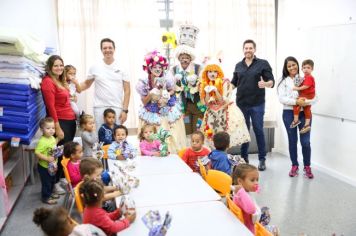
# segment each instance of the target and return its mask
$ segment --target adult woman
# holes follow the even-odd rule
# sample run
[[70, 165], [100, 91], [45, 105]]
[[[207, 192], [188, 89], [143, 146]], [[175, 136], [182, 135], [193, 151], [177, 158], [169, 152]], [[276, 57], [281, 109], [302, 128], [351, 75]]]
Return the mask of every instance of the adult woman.
[[230, 146], [240, 145], [250, 141], [250, 137], [243, 114], [234, 102], [228, 100], [232, 91], [232, 86], [229, 80], [225, 78], [222, 70], [217, 63], [208, 63], [202, 73], [202, 78], [200, 86], [201, 101], [208, 107], [204, 115], [203, 122], [201, 128], [202, 132], [204, 132], [208, 139], [209, 145], [213, 148], [211, 140], [213, 135], [218, 132], [223, 131], [227, 132], [230, 136]]
[[[298, 125], [298, 129], [294, 128], [290, 128], [290, 125], [293, 120], [293, 106], [298, 105], [302, 106], [309, 105], [315, 101], [315, 99], [310, 101], [307, 100], [304, 102], [300, 100], [297, 100], [298, 95], [298, 91], [293, 91], [293, 87], [295, 86], [295, 82], [300, 80], [299, 71], [299, 64], [295, 57], [287, 57], [284, 62], [283, 71], [283, 75], [281, 79], [278, 84], [277, 89], [280, 102], [284, 105], [283, 110], [283, 120], [287, 133], [288, 137], [289, 149], [290, 158], [292, 163], [292, 167], [288, 175], [291, 177], [297, 176], [299, 168], [298, 157], [297, 143], [298, 139], [298, 130], [304, 127], [305, 121], [305, 117], [304, 112], [300, 112], [299, 119], [302, 122]], [[310, 137], [310, 132], [302, 134], [299, 133], [302, 150], [304, 169], [304, 173], [306, 177], [310, 179], [314, 177], [310, 167], [311, 154]]]
[[[75, 114], [71, 107], [70, 102], [70, 97], [68, 85], [63, 75], [64, 67], [63, 59], [57, 55], [53, 55], [47, 60], [46, 69], [46, 74], [42, 81], [41, 85], [41, 89], [44, 101], [46, 106], [47, 112], [47, 116], [52, 117], [55, 122], [55, 132], [56, 136], [59, 141], [58, 145], [61, 145], [67, 142], [72, 141], [75, 135], [76, 129], [76, 119]], [[57, 174], [57, 181], [63, 177], [63, 172], [62, 167], [59, 163]], [[60, 163], [61, 159], [57, 161]]]
[[173, 77], [166, 76], [166, 71], [168, 66], [167, 59], [155, 51], [146, 55], [143, 68], [148, 73], [147, 77], [139, 80], [136, 88], [137, 92], [141, 95], [141, 99], [143, 103], [143, 107], [139, 110], [140, 128], [144, 124], [152, 124], [156, 126], [160, 126], [171, 132], [171, 135], [168, 148], [171, 153], [178, 153], [179, 150], [185, 146], [185, 129], [181, 111], [175, 95], [175, 86]]

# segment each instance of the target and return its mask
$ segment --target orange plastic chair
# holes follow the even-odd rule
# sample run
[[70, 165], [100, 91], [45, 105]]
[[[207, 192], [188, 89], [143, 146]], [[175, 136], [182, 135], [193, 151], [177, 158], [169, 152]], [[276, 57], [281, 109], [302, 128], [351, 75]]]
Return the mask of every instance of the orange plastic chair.
[[108, 150], [110, 146], [109, 143], [108, 145], [104, 145], [103, 144], [102, 149], [104, 152], [103, 158], [106, 159], [108, 159]]
[[200, 159], [197, 160], [198, 162], [200, 173], [203, 179], [206, 180], [207, 176], [207, 172], [205, 167], [202, 163]]
[[106, 144], [108, 145], [104, 145], [103, 144], [102, 149], [104, 152], [103, 158], [102, 161], [103, 166], [105, 170], [108, 170], [108, 150], [110, 146], [110, 144]]
[[208, 169], [207, 175], [205, 179], [208, 184], [216, 191], [218, 192], [220, 196], [226, 196], [226, 194], [229, 194], [231, 190], [232, 180], [231, 176], [230, 176], [225, 173], [221, 171], [215, 170], [210, 169], [209, 171]]
[[[65, 208], [68, 209], [70, 215], [74, 206], [75, 200], [75, 196], [74, 191], [72, 187], [70, 176], [67, 167], [68, 163], [70, 160], [69, 158], [63, 157], [62, 161], [61, 159], [61, 164], [63, 168], [64, 175], [67, 181], [67, 192], [63, 203]], [[71, 203], [70, 200], [70, 199], [72, 199]]]
[[254, 226], [255, 230], [255, 236], [273, 236], [273, 234], [266, 229], [265, 228], [263, 225], [258, 222], [256, 222]]
[[78, 212], [82, 214], [84, 210], [84, 206], [82, 198], [81, 199], [79, 188], [80, 190], [80, 185], [84, 182], [82, 181], [77, 184], [77, 185], [74, 189], [75, 196], [75, 200], [77, 207]]
[[180, 158], [183, 158], [183, 156], [186, 150], [186, 148], [181, 148], [183, 149], [179, 150], [178, 155]]
[[230, 197], [230, 194], [226, 194], [226, 200], [228, 209], [240, 220], [240, 222], [244, 224], [243, 212], [242, 211], [233, 201]]

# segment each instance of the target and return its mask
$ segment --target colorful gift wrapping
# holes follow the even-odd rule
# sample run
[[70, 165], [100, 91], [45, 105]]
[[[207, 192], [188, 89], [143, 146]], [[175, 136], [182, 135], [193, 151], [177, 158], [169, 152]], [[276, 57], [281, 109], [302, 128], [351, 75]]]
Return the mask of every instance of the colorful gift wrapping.
[[142, 218], [143, 222], [149, 230], [149, 236], [162, 236], [166, 235], [167, 231], [171, 224], [172, 218], [171, 214], [168, 211], [165, 215], [163, 222], [160, 214], [159, 211], [155, 211], [149, 210]]
[[161, 127], [157, 132], [157, 133], [152, 135], [152, 140], [159, 140], [161, 143], [160, 148], [160, 152], [161, 156], [167, 156], [169, 154], [168, 149], [168, 139], [171, 135], [169, 131], [164, 129]]

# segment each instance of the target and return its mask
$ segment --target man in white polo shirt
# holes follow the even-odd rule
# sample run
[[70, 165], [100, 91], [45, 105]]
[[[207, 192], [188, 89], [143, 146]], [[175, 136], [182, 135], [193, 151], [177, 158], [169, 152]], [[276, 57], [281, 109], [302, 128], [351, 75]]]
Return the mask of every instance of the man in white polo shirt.
[[105, 109], [110, 108], [114, 109], [116, 113], [116, 124], [122, 124], [126, 121], [130, 96], [130, 84], [128, 76], [120, 68], [117, 61], [114, 60], [115, 46], [114, 41], [108, 38], [101, 39], [100, 47], [104, 57], [102, 61], [90, 67], [87, 79], [81, 85], [81, 89], [82, 91], [89, 88], [95, 80], [94, 99], [94, 114], [97, 131], [104, 122], [103, 115]]

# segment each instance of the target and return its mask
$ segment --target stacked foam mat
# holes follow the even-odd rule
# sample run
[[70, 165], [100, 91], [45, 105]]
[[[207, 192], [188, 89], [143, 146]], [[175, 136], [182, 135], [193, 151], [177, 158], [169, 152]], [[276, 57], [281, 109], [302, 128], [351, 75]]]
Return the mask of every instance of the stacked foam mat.
[[41, 42], [32, 36], [21, 32], [15, 32], [11, 30], [0, 29], [0, 140], [10, 140], [14, 137], [19, 138], [22, 144], [29, 144], [32, 138], [37, 131], [39, 126], [39, 121], [47, 114], [40, 90], [40, 84], [44, 71], [44, 66], [47, 56], [43, 54], [45, 48], [41, 46]]

